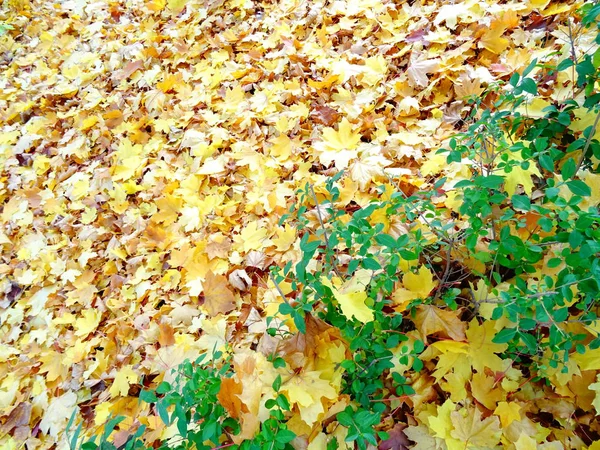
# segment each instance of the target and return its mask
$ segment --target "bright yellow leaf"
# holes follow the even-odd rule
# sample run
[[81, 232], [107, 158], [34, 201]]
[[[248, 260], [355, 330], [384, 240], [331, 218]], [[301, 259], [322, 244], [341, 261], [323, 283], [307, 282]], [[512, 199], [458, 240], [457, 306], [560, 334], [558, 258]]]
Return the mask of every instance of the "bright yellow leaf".
[[119, 396], [124, 397], [128, 395], [130, 384], [137, 383], [140, 375], [135, 371], [134, 371], [132, 367], [128, 365], [118, 370], [116, 374], [112, 385], [109, 390], [110, 393], [113, 398]]
[[321, 280], [323, 284], [332, 290], [334, 297], [337, 301], [343, 314], [349, 319], [355, 318], [362, 323], [370, 322], [374, 319], [373, 310], [366, 305], [367, 296], [366, 289], [366, 284], [371, 276], [370, 271], [362, 270], [356, 273], [352, 278], [340, 286], [341, 280], [334, 278], [333, 283], [326, 279]]
[[499, 402], [493, 413], [499, 417], [503, 428], [508, 427], [513, 421], [517, 421], [521, 420], [521, 416], [520, 411], [522, 408], [518, 403], [512, 402]]

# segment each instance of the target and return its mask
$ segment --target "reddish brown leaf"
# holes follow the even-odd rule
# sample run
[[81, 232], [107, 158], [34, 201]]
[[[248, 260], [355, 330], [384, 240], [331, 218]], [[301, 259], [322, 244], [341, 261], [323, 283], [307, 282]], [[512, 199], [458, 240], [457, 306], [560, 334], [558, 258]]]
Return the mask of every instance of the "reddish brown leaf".
[[402, 430], [407, 426], [398, 422], [391, 430], [387, 431], [389, 438], [385, 440], [380, 442], [379, 446], [379, 450], [404, 450], [409, 448], [412, 444]]

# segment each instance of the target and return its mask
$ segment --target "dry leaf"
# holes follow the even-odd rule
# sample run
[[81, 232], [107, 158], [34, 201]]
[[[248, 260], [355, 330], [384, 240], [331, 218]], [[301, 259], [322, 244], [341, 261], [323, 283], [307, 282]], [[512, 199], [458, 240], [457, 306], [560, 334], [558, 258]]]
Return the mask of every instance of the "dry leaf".
[[223, 275], [215, 275], [211, 270], [206, 274], [206, 278], [202, 284], [203, 288], [204, 302], [203, 306], [209, 315], [213, 317], [219, 314], [225, 314], [231, 311], [235, 308], [236, 304], [235, 296], [228, 287], [228, 281]]

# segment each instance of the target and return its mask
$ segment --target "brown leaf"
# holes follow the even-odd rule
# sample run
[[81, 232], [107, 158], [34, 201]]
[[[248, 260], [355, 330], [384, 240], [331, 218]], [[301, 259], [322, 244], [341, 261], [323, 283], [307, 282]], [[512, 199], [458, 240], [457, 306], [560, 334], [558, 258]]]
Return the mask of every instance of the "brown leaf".
[[316, 106], [312, 112], [311, 116], [315, 122], [322, 124], [326, 126], [331, 126], [338, 122], [339, 117], [339, 113], [334, 109], [328, 106]]
[[401, 450], [408, 449], [412, 444], [402, 430], [407, 426], [398, 422], [391, 430], [387, 431], [389, 438], [385, 440], [380, 442], [379, 446], [379, 450]]
[[6, 422], [0, 427], [0, 431], [3, 433], [9, 433], [15, 428], [29, 424], [32, 409], [32, 405], [28, 403], [21, 402], [11, 411]]
[[465, 324], [457, 316], [457, 312], [443, 310], [435, 306], [429, 305], [420, 305], [417, 310], [414, 322], [418, 330], [425, 336], [436, 334], [459, 341], [465, 340]]
[[228, 283], [227, 279], [221, 275], [215, 275], [212, 271], [208, 271], [206, 278], [203, 284], [204, 296], [204, 306], [209, 315], [213, 317], [221, 313], [225, 314], [233, 310], [236, 305], [235, 297], [231, 290], [227, 287]]

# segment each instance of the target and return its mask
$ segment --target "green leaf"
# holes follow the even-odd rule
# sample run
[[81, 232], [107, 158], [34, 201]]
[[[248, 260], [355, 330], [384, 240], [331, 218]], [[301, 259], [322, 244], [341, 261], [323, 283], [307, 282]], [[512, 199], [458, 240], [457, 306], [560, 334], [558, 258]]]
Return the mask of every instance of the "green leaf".
[[526, 211], [529, 211], [531, 208], [531, 202], [528, 196], [522, 195], [514, 195], [511, 197], [512, 203], [514, 208]]
[[171, 390], [172, 389], [171, 385], [167, 382], [161, 382], [157, 388], [156, 389], [156, 393], [160, 395], [161, 394], [165, 394]]
[[540, 166], [544, 169], [550, 172], [554, 172], [554, 162], [552, 158], [548, 155], [543, 154], [545, 155], [540, 155], [539, 160]]
[[140, 400], [150, 404], [151, 403], [155, 403], [157, 400], [157, 398], [154, 391], [150, 390], [142, 390], [140, 393], [139, 398]]
[[567, 182], [568, 187], [573, 194], [581, 196], [586, 197], [591, 195], [591, 190], [589, 186], [584, 182], [580, 180], [572, 180]]
[[278, 375], [274, 381], [272, 385], [272, 386], [275, 391], [279, 391], [281, 386], [282, 380], [281, 375]]
[[301, 241], [300, 247], [303, 252], [312, 255], [316, 249], [320, 246], [322, 242], [319, 240], [315, 240], [317, 241], [312, 241], [304, 243], [304, 245]]
[[573, 158], [569, 158], [563, 165], [561, 169], [561, 174], [564, 180], [566, 180], [572, 178], [576, 171], [576, 164], [574, 159]]
[[574, 61], [571, 59], [565, 59], [559, 63], [557, 67], [557, 71], [563, 71], [573, 66], [574, 65]]
[[362, 260], [362, 266], [366, 269], [373, 270], [377, 270], [381, 269], [381, 266], [378, 261], [373, 258], [366, 258]]
[[283, 430], [279, 430], [275, 438], [276, 441], [285, 444], [292, 441], [296, 436], [295, 433], [290, 430], [285, 429]]
[[537, 85], [533, 79], [529, 78], [524, 78], [520, 84], [520, 88], [524, 91], [533, 95], [537, 95]]
[[497, 189], [504, 183], [505, 179], [504, 177], [497, 175], [490, 175], [488, 176], [480, 176], [476, 177], [474, 181], [477, 186], [493, 189]]
[[597, 70], [600, 66], [600, 48], [598, 48], [592, 57], [592, 63], [593, 65]]
[[520, 76], [516, 71], [511, 77], [509, 81], [509, 83], [511, 86], [516, 87], [519, 81], [520, 77]]
[[583, 234], [577, 231], [572, 231], [569, 236], [569, 243], [572, 249], [576, 249], [583, 242], [584, 238]]
[[517, 328], [506, 328], [499, 331], [496, 335], [492, 340], [494, 343], [501, 344], [506, 343], [512, 340], [517, 332]]
[[393, 249], [397, 249], [397, 243], [396, 239], [391, 236], [391, 235], [383, 233], [382, 233], [375, 236], [375, 241], [379, 244], [386, 247]]
[[280, 314], [285, 315], [292, 315], [294, 312], [294, 308], [288, 303], [281, 303], [278, 309]]

